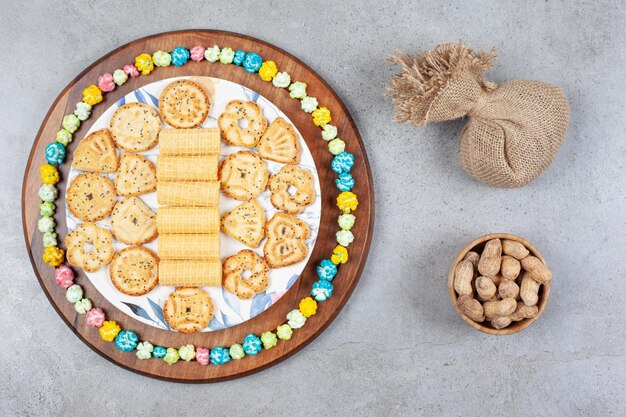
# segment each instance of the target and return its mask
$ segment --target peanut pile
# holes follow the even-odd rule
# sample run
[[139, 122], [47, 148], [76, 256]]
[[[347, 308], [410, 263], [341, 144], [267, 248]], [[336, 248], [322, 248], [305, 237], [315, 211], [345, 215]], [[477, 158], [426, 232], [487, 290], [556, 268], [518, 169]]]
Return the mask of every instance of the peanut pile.
[[511, 240], [491, 239], [485, 245], [481, 255], [471, 250], [456, 267], [454, 273], [454, 289], [458, 295], [457, 304], [460, 311], [472, 320], [479, 323], [488, 320], [495, 329], [502, 329], [515, 322], [536, 317], [538, 313], [538, 293], [540, 285], [548, 285], [552, 278], [552, 274], [541, 260], [531, 255], [528, 249], [521, 243]]

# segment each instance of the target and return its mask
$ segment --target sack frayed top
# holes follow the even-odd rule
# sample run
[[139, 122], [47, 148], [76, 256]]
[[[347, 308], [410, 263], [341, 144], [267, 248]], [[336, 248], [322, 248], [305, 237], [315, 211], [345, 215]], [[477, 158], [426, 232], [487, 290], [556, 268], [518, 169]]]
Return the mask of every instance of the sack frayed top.
[[510, 188], [523, 186], [537, 178], [552, 162], [565, 136], [569, 120], [569, 107], [564, 93], [557, 87], [538, 81], [515, 80], [499, 85], [482, 79], [483, 72], [492, 66], [495, 56], [495, 50], [477, 52], [461, 44], [444, 44], [420, 56], [410, 56], [401, 52], [390, 60], [401, 65], [401, 72], [393, 77], [387, 94], [395, 102], [395, 122], [410, 122], [417, 127], [424, 127], [428, 123], [455, 119], [468, 116], [469, 120], [461, 132], [460, 158], [462, 167], [473, 177], [492, 186]]

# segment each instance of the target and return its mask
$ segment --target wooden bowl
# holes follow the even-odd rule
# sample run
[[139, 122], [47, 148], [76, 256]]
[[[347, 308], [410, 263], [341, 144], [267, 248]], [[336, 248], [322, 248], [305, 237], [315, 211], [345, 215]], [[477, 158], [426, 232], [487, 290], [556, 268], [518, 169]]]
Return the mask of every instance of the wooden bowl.
[[539, 251], [530, 243], [521, 237], [514, 235], [502, 233], [494, 233], [481, 236], [472, 241], [461, 250], [453, 262], [449, 272], [448, 281], [448, 289], [451, 302], [460, 317], [468, 324], [474, 328], [488, 334], [497, 335], [507, 335], [516, 333], [528, 327], [537, 320], [544, 310], [547, 304], [550, 293], [550, 284], [540, 286], [538, 294], [539, 296], [537, 304], [538, 308], [538, 313], [536, 317], [529, 319], [524, 319], [518, 322], [512, 322], [509, 326], [502, 329], [494, 329], [489, 322], [478, 323], [472, 320], [460, 311], [457, 304], [457, 294], [454, 288], [454, 274], [455, 268], [464, 258], [468, 252], [474, 250], [480, 254], [482, 251], [486, 242], [495, 238], [512, 240], [523, 244], [530, 252], [533, 255], [542, 261], [547, 266], [545, 260]]

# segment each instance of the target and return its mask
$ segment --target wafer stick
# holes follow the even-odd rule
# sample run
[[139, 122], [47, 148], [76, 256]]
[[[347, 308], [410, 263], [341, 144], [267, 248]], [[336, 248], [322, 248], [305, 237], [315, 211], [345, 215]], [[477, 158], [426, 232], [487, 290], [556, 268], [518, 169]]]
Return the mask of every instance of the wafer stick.
[[222, 286], [222, 267], [219, 257], [214, 259], [198, 261], [172, 260], [162, 260], [159, 264], [159, 284], [166, 286], [188, 287], [189, 286]]
[[158, 181], [210, 181], [217, 180], [218, 162], [218, 155], [208, 155], [206, 156], [161, 156], [157, 157], [156, 171]]
[[220, 227], [220, 216], [218, 207], [175, 207], [163, 206], [158, 209], [157, 216], [157, 229], [160, 234], [191, 234], [195, 233], [210, 234], [218, 234]]
[[207, 129], [163, 129], [159, 135], [159, 151], [160, 155], [219, 155], [220, 147], [220, 133], [218, 128], [211, 128]]
[[161, 181], [157, 182], [157, 200], [160, 205], [179, 206], [218, 206], [219, 202], [219, 182], [215, 181], [197, 182]]
[[193, 260], [218, 258], [220, 254], [220, 242], [218, 234], [160, 234], [158, 240], [158, 254], [161, 259], [180, 259]]

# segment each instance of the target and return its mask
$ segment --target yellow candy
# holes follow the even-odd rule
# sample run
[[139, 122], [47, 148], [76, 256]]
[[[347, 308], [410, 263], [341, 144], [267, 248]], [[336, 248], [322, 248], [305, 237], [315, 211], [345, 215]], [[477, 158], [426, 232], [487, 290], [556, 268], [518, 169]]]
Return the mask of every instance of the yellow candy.
[[60, 179], [58, 171], [56, 167], [52, 165], [48, 164], [40, 165], [40, 174], [43, 184], [51, 184], [53, 185], [59, 182]]
[[259, 74], [262, 80], [270, 82], [278, 72], [278, 69], [274, 61], [266, 61], [264, 62], [263, 62], [260, 69], [259, 70]]
[[316, 126], [324, 127], [324, 126], [332, 120], [331, 118], [331, 114], [329, 109], [325, 107], [320, 107], [312, 112], [313, 121]]
[[299, 309], [302, 314], [303, 315], [308, 318], [316, 314], [317, 307], [317, 303], [314, 299], [310, 297], [305, 297], [307, 298], [302, 299], [299, 305]]
[[103, 325], [99, 328], [99, 332], [103, 340], [108, 342], [112, 342], [121, 330], [120, 326], [116, 322], [111, 320], [112, 321], [104, 321]]
[[144, 75], [149, 75], [154, 68], [154, 65], [151, 54], [143, 53], [136, 57], [135, 61], [135, 65], [138, 70]]
[[60, 266], [64, 262], [65, 258], [65, 251], [57, 246], [49, 246], [44, 249], [42, 257], [43, 261], [49, 264], [50, 266], [55, 267]]
[[339, 245], [337, 246], [336, 246], [331, 256], [331, 260], [335, 265], [347, 263], [348, 259], [348, 252], [346, 248], [340, 245]]
[[101, 102], [103, 99], [102, 93], [98, 86], [92, 84], [88, 87], [83, 90], [83, 101], [89, 105], [93, 106]]
[[350, 213], [351, 211], [355, 211], [358, 205], [358, 201], [357, 197], [354, 193], [347, 191], [343, 191], [337, 198], [337, 204], [338, 208], [346, 213]]

